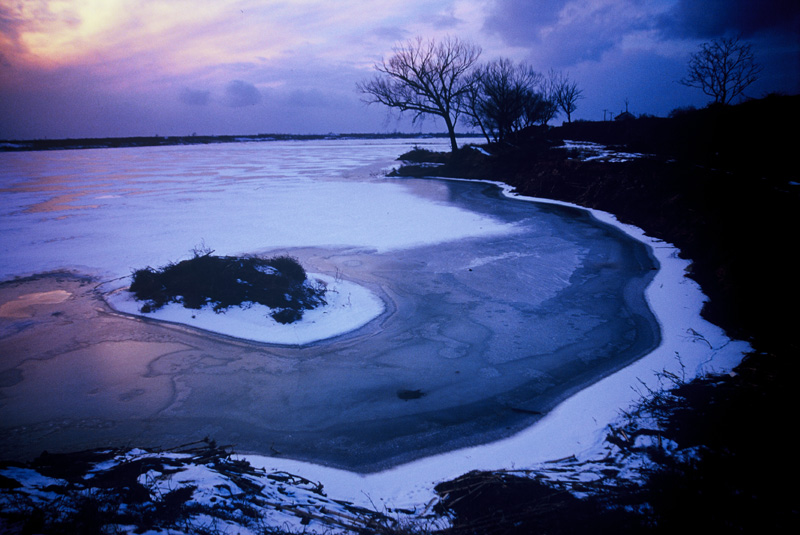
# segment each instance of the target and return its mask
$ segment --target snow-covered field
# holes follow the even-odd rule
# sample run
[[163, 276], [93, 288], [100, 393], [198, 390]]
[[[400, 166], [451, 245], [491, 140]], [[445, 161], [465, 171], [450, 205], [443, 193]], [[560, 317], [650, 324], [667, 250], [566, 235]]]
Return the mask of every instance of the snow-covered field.
[[[58, 269], [71, 269], [110, 281], [124, 277], [137, 267], [160, 265], [186, 257], [190, 249], [202, 244], [222, 255], [278, 252], [300, 247], [324, 247], [381, 253], [480, 238], [506, 237], [518, 231], [515, 225], [452, 204], [443, 188], [415, 189], [381, 179], [380, 172], [393, 164], [392, 159], [416, 143], [423, 148], [446, 150], [441, 141], [305, 141], [301, 142], [284, 142], [214, 146], [115, 149], [0, 154], [0, 280]], [[699, 317], [704, 297], [695, 283], [683, 276], [689, 261], [680, 259], [674, 246], [646, 237], [639, 229], [619, 224], [610, 213], [592, 212], [594, 217], [647, 244], [661, 267], [646, 290], [647, 300], [661, 327], [661, 342], [655, 350], [629, 366], [571, 395], [530, 428], [496, 442], [433, 455], [368, 475], [287, 459], [254, 455], [245, 457], [256, 467], [293, 473], [324, 484], [327, 495], [368, 507], [423, 507], [432, 500], [434, 484], [476, 469], [533, 468], [566, 457], [589, 459], [604, 455], [604, 438], [609, 424], [638, 399], [643, 388], [658, 388], [660, 373], [665, 370], [689, 378], [701, 373], [725, 371], [737, 364], [748, 346], [728, 339], [721, 330]], [[349, 295], [349, 301], [336, 300], [318, 316], [308, 313], [302, 335], [259, 330], [258, 337], [238, 314], [225, 315], [223, 332], [240, 337], [280, 343], [308, 343], [360, 326], [383, 311], [381, 300], [366, 288], [341, 286], [340, 296]], [[206, 313], [196, 326], [220, 331], [220, 318]], [[200, 319], [180, 317], [183, 311], [170, 310], [163, 319], [180, 322]], [[355, 308], [364, 313], [349, 323], [339, 321]], [[120, 292], [114, 306], [133, 313]], [[336, 283], [339, 278], [329, 272], [321, 275]]]

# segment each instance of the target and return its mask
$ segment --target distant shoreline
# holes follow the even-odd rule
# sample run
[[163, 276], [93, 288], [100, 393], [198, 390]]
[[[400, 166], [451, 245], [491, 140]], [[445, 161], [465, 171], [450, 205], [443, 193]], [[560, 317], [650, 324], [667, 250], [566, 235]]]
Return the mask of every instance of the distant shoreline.
[[[245, 135], [198, 135], [176, 136], [149, 136], [94, 138], [20, 140], [0, 140], [0, 152], [9, 152], [111, 148], [148, 147], [155, 146], [192, 145], [249, 142], [290, 141], [369, 139], [429, 139], [448, 138], [447, 133], [393, 133], [389, 134], [367, 133], [352, 133], [348, 134], [267, 134]], [[460, 133], [456, 137], [483, 137], [479, 134]]]

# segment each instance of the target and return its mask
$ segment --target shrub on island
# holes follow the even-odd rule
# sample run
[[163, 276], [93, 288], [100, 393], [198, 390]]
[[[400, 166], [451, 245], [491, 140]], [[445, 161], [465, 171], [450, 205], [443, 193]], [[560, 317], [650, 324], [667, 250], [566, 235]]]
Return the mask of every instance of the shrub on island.
[[415, 145], [412, 150], [405, 153], [398, 157], [397, 160], [416, 163], [446, 163], [448, 155], [445, 153], [437, 152], [421, 148]]
[[247, 307], [256, 303], [272, 308], [271, 316], [279, 323], [287, 324], [301, 319], [304, 311], [326, 303], [324, 297], [326, 289], [324, 283], [318, 281], [314, 284], [308, 281], [305, 270], [296, 259], [288, 256], [279, 256], [266, 259], [254, 256], [237, 257], [212, 255], [195, 251], [193, 258], [155, 269], [149, 267], [134, 271], [129, 289], [136, 300], [144, 302], [140, 310], [144, 313], [152, 312], [169, 303], [180, 303], [187, 309], [199, 309], [209, 304], [217, 314], [233, 306]]

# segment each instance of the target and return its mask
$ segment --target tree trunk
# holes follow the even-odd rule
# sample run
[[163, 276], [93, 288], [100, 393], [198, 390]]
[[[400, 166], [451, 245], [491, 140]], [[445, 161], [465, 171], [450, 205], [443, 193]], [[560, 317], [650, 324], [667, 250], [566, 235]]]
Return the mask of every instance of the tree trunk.
[[481, 124], [481, 131], [486, 140], [487, 144], [491, 144], [491, 140], [488, 134]]
[[451, 144], [451, 152], [456, 152], [458, 148], [456, 138], [454, 125], [451, 120], [449, 116], [445, 114], [443, 117], [445, 121], [447, 127], [450, 140]]

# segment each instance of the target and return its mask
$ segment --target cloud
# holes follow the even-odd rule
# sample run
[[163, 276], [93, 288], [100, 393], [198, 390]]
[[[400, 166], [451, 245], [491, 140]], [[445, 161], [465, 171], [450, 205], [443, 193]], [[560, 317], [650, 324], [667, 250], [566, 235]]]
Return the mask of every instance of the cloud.
[[441, 13], [431, 17], [429, 21], [435, 28], [440, 29], [450, 29], [456, 27], [463, 22], [454, 15], [450, 13]]
[[194, 90], [187, 88], [183, 88], [179, 95], [179, 100], [185, 104], [196, 106], [204, 106], [208, 104], [210, 100], [210, 91], [204, 90]]
[[0, 5], [0, 66], [9, 68], [12, 64], [11, 58], [20, 52], [20, 35], [22, 27], [25, 25], [25, 21], [18, 12], [19, 8], [13, 10], [10, 6]]
[[15, 42], [17, 40], [19, 33], [18, 27], [23, 21], [22, 17], [17, 13], [10, 6], [0, 5], [0, 36], [3, 36], [4, 40]]
[[528, 48], [534, 64], [543, 69], [551, 67], [564, 68], [585, 61], [598, 61], [606, 53], [620, 46], [628, 34], [650, 30], [653, 24], [653, 14], [664, 10], [663, 6], [637, 0], [544, 0], [540, 2], [531, 2], [523, 0], [498, 0], [494, 13], [488, 16], [484, 24], [484, 30], [499, 36], [509, 45]]
[[[412, 128], [406, 118], [389, 125], [386, 107], [364, 107], [354, 87], [358, 81], [373, 75], [373, 63], [391, 54], [392, 47], [416, 36], [438, 39], [449, 33], [483, 46], [485, 61], [499, 56], [526, 62], [539, 71], [555, 68], [571, 75], [586, 89], [578, 114], [603, 119], [603, 108], [616, 109], [627, 96], [638, 112], [662, 112], [695, 96], [672, 82], [683, 75], [683, 67], [700, 40], [707, 40], [722, 32], [742, 32], [752, 45], [758, 61], [764, 65], [763, 85], [753, 87], [754, 96], [767, 91], [799, 92], [797, 0], [451, 0], [373, 0], [367, 10], [363, 0], [285, 2], [245, 0], [182, 0], [138, 2], [136, 10], [129, 10], [129, 0], [77, 1], [30, 0], [0, 3], [0, 118], [0, 137], [135, 135], [203, 133], [375, 131]], [[658, 92], [659, 102], [635, 90], [641, 84], [646, 92]], [[247, 113], [257, 104], [260, 113]], [[434, 120], [424, 126], [436, 129]]]
[[253, 84], [239, 80], [234, 80], [227, 84], [225, 88], [225, 103], [231, 107], [243, 107], [255, 105], [261, 102], [263, 96]]
[[659, 19], [659, 28], [664, 39], [676, 39], [709, 40], [723, 36], [739, 35], [752, 45], [756, 61], [765, 67], [758, 81], [748, 88], [748, 96], [758, 96], [773, 92], [796, 94], [800, 91], [800, 31], [800, 4], [795, 0], [676, 0], [675, 6]]
[[409, 31], [399, 26], [380, 26], [368, 32], [371, 36], [379, 37], [382, 41], [397, 42], [404, 41], [412, 37]]
[[538, 40], [539, 30], [557, 22], [559, 13], [565, 5], [565, 0], [541, 0], [537, 2], [530, 2], [530, 0], [499, 0], [491, 13], [484, 22], [484, 28], [487, 32], [500, 34], [509, 43], [515, 45], [527, 45]]
[[318, 89], [295, 89], [290, 92], [287, 97], [287, 104], [295, 107], [308, 109], [314, 107], [321, 107], [329, 104], [330, 98], [326, 93]]
[[741, 34], [746, 37], [764, 30], [774, 31], [797, 34], [800, 30], [800, 3], [794, 0], [678, 0], [674, 8], [660, 20], [666, 35], [677, 37], [702, 38], [718, 37], [727, 33]]
[[705, 105], [705, 98], [702, 93], [678, 84], [677, 81], [685, 74], [686, 62], [684, 57], [652, 54], [650, 50], [636, 49], [617, 49], [606, 54], [601, 62], [585, 62], [569, 73], [584, 91], [585, 99], [578, 102], [577, 117], [598, 120], [605, 118], [605, 110], [615, 115], [625, 110], [625, 99], [629, 101], [629, 111], [637, 115], [643, 113], [665, 115], [675, 108], [689, 104], [699, 106]]

